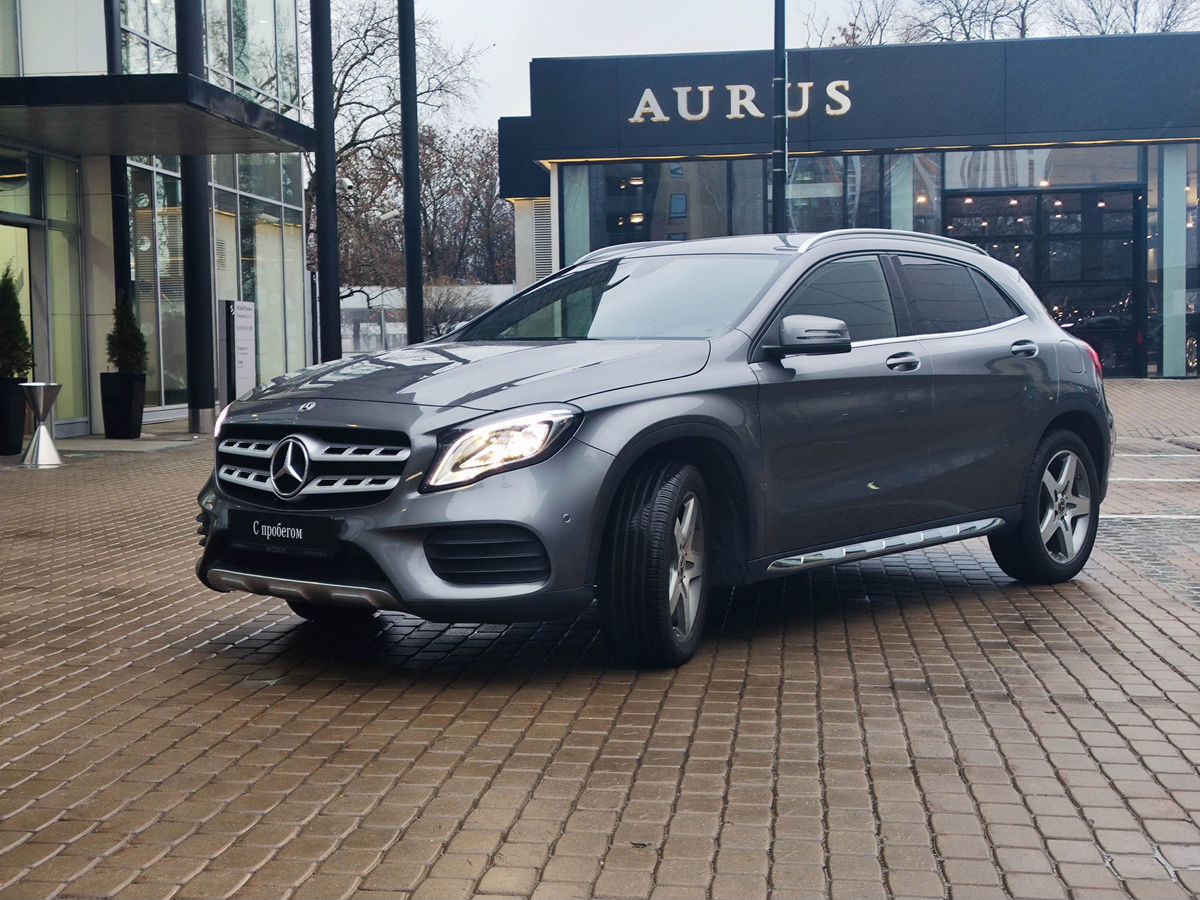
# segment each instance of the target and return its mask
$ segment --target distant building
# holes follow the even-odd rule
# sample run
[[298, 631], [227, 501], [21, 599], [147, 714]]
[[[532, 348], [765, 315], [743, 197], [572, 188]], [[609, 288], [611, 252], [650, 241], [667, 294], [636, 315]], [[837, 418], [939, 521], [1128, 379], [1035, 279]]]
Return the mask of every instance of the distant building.
[[[401, 347], [407, 343], [407, 327], [404, 317], [406, 289], [375, 286], [356, 287], [344, 287], [341, 305], [342, 337], [343, 352], [349, 354]], [[465, 286], [493, 306], [511, 297], [514, 292], [514, 284], [491, 285], [482, 284]]]
[[[1198, 376], [1200, 228], [1196, 228], [1200, 94], [1183, 76], [1200, 56], [1200, 33], [803, 50], [789, 52], [789, 162], [787, 200], [792, 232], [813, 232], [844, 227], [895, 228], [950, 235], [976, 244], [1022, 271], [1059, 323], [1096, 346], [1110, 375]], [[530, 64], [532, 116], [500, 120], [501, 193], [515, 205], [517, 283], [520, 288], [599, 247], [634, 241], [667, 241], [769, 230], [772, 55], [764, 51], [656, 56], [536, 59]]]
[[[252, 384], [312, 361], [312, 325], [308, 307], [301, 152], [313, 148], [314, 137], [301, 112], [297, 0], [178, 0], [191, 31], [177, 35], [177, 0], [7, 0], [0, 5], [0, 265], [12, 264], [22, 286], [22, 301], [35, 348], [35, 378], [63, 383], [54, 419], [56, 435], [77, 434], [101, 428], [98, 374], [107, 369], [105, 342], [117, 289], [131, 292], [149, 349], [146, 419], [150, 422], [187, 416], [189, 353], [201, 370], [216, 371], [214, 404], [236, 394], [235, 370]], [[186, 298], [199, 296], [212, 322], [212, 341], [185, 325]], [[185, 242], [189, 204], [204, 204], [208, 226]], [[190, 184], [184, 154], [199, 156], [204, 174]], [[188, 253], [203, 254], [209, 265], [190, 271], [184, 262]], [[197, 68], [185, 72], [187, 47], [196, 49]], [[230, 329], [236, 304], [242, 329]]]

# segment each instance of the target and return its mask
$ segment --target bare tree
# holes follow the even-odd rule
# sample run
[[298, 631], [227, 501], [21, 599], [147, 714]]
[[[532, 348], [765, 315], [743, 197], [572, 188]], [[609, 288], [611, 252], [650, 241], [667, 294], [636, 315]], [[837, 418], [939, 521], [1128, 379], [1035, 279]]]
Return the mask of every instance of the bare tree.
[[832, 37], [836, 30], [829, 15], [819, 14], [815, 6], [800, 10], [800, 18], [801, 28], [804, 36], [802, 42], [803, 47], [821, 47], [831, 45], [836, 39]]
[[1060, 33], [1077, 35], [1098, 34], [1118, 34], [1181, 31], [1196, 27], [1200, 18], [1200, 0], [1057, 0], [1052, 9], [1052, 17]]
[[914, 0], [911, 8], [903, 17], [900, 35], [901, 42], [984, 40], [1029, 36], [1039, 0]]
[[486, 311], [491, 305], [485, 295], [478, 286], [458, 284], [450, 279], [438, 278], [433, 280], [426, 286], [424, 302], [424, 322], [430, 337], [439, 337]]
[[[400, 110], [399, 40], [397, 6], [394, 0], [334, 0], [332, 17], [335, 142], [339, 187], [339, 225], [352, 231], [362, 226], [363, 204], [377, 204], [379, 214], [388, 212], [388, 197], [372, 193], [375, 183], [358, 184], [355, 177], [372, 168], [372, 157], [399, 148]], [[470, 44], [456, 48], [441, 40], [436, 21], [424, 16], [417, 21], [418, 102], [427, 116], [468, 102], [477, 85], [476, 64], [480, 52]], [[322, 212], [315, 208], [314, 186], [310, 177], [307, 190], [310, 260], [314, 253], [315, 218]], [[342, 256], [346, 257], [347, 241], [343, 240]]]
[[901, 0], [850, 0], [847, 22], [838, 28], [838, 37], [833, 40], [833, 45], [852, 46], [880, 45], [891, 42], [901, 10]]
[[[510, 283], [514, 275], [513, 208], [498, 195], [498, 138], [495, 130], [472, 127], [458, 128], [441, 122], [422, 126], [420, 137], [422, 247], [426, 274], [461, 282]], [[400, 216], [403, 206], [400, 144], [396, 138], [381, 139], [372, 153], [352, 155], [343, 170], [356, 189], [342, 201], [340, 212], [343, 281], [348, 284], [398, 285], [404, 282], [403, 236]]]

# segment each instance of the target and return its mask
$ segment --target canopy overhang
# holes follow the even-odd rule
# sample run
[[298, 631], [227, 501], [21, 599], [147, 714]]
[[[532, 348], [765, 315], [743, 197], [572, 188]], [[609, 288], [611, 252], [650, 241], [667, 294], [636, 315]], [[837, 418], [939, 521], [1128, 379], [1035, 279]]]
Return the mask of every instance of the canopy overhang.
[[0, 78], [0, 137], [44, 149], [79, 156], [100, 156], [186, 154], [203, 155], [314, 150], [317, 136], [312, 128], [188, 74], [169, 73], [146, 75], [43, 76]]

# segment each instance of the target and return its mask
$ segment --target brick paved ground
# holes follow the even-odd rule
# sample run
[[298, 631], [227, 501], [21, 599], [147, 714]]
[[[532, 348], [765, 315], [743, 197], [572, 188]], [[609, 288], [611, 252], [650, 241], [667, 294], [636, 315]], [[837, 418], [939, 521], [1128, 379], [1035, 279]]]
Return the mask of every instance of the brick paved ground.
[[[185, 447], [153, 453], [92, 455], [55, 472], [0, 472], [0, 897], [438, 896], [785, 897], [1174, 897], [1200, 894], [1200, 485], [1187, 481], [1116, 481], [1095, 557], [1079, 580], [1058, 588], [1023, 588], [1002, 577], [981, 540], [852, 565], [745, 592], [725, 604], [694, 662], [675, 673], [638, 673], [612, 664], [591, 614], [567, 625], [450, 628], [392, 615], [357, 633], [337, 634], [302, 624], [277, 600], [205, 591], [194, 582], [193, 496], [209, 464], [205, 448]], [[1200, 432], [1200, 384], [1112, 383], [1123, 436], [1117, 478], [1200, 479], [1200, 454], [1185, 445]]]

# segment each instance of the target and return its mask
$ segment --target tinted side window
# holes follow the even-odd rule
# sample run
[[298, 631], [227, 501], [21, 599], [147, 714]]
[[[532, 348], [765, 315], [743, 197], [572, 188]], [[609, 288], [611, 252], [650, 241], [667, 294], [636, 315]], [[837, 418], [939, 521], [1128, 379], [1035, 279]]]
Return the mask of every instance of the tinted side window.
[[969, 268], [946, 261], [914, 257], [901, 257], [900, 261], [916, 330], [920, 333], [935, 333], [959, 331], [985, 327], [991, 323]]
[[852, 342], [897, 336], [897, 326], [891, 298], [880, 262], [876, 256], [864, 256], [831, 261], [820, 266], [802, 281], [785, 303], [783, 315], [801, 314], [825, 316], [846, 321]]
[[972, 270], [972, 276], [990, 321], [993, 324], [1007, 321], [1023, 314], [1019, 308], [1007, 297], [986, 277], [976, 271]]

